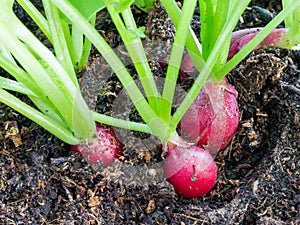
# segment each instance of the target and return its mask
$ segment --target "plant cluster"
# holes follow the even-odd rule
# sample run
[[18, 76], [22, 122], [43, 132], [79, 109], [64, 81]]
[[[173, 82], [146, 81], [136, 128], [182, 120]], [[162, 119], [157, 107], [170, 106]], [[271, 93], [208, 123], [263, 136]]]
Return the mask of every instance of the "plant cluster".
[[[177, 193], [186, 197], [198, 197], [204, 195], [213, 187], [217, 177], [217, 170], [213, 157], [229, 143], [238, 126], [239, 116], [236, 90], [226, 81], [226, 75], [253, 50], [262, 47], [279, 47], [290, 48], [300, 42], [299, 20], [300, 1], [283, 0], [283, 9], [265, 28], [256, 28], [233, 32], [238, 21], [251, 0], [194, 0], [184, 1], [180, 9], [175, 0], [160, 0], [176, 28], [176, 32], [169, 60], [162, 90], [158, 88], [150, 68], [142, 42], [145, 36], [143, 27], [137, 27], [131, 9], [133, 4], [145, 11], [151, 10], [154, 0], [89, 0], [85, 1], [67, 0], [43, 0], [45, 15], [41, 14], [29, 0], [16, 0], [42, 31], [51, 44], [51, 48], [45, 46], [16, 16], [13, 11], [14, 0], [3, 0], [0, 10], [0, 66], [8, 72], [13, 78], [0, 77], [0, 101], [16, 110], [73, 147], [73, 151], [79, 151], [93, 163], [101, 161], [105, 165], [110, 165], [112, 158], [120, 156], [122, 146], [111, 131], [96, 123], [142, 132], [153, 135], [160, 139], [166, 149], [166, 159], [164, 165], [166, 179], [173, 185]], [[114, 72], [122, 84], [135, 108], [143, 120], [143, 123], [125, 120], [94, 112], [85, 101], [78, 83], [78, 71], [86, 67], [92, 45], [96, 48]], [[137, 83], [114, 51], [95, 28], [96, 13], [105, 8], [107, 10], [122, 39], [125, 47], [137, 72], [141, 88]], [[174, 102], [177, 80], [183, 57], [185, 62], [199, 71], [190, 90], [178, 102]], [[198, 1], [201, 18], [201, 45], [190, 25]], [[34, 107], [23, 102], [10, 92], [17, 92], [27, 95]], [[276, 28], [283, 19], [285, 23], [285, 28]], [[188, 57], [184, 56], [184, 51], [188, 51]], [[179, 105], [173, 113], [174, 105]], [[181, 132], [182, 138], [177, 131], [177, 127]], [[191, 130], [195, 123], [196, 128]]]

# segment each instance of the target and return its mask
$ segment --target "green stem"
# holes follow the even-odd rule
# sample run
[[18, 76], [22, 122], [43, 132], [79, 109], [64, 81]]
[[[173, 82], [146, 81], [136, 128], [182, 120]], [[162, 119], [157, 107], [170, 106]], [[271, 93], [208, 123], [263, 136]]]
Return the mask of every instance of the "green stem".
[[[83, 46], [82, 55], [79, 62], [78, 67], [79, 70], [81, 70], [87, 65], [90, 54], [91, 47], [92, 45], [90, 41], [85, 37], [84, 38], [84, 42]], [[96, 20], [96, 15], [95, 15], [90, 19], [90, 23], [94, 28]]]
[[108, 125], [126, 129], [138, 131], [150, 134], [152, 134], [152, 132], [148, 125], [130, 121], [128, 121], [121, 119], [115, 118], [102, 114], [96, 113], [95, 111], [94, 116], [96, 121], [100, 123], [103, 123]]
[[[16, 79], [20, 85], [24, 85], [27, 89], [31, 91], [33, 94], [29, 94], [28, 96], [31, 100], [44, 114], [60, 123], [63, 123], [59, 112], [49, 99], [45, 96], [43, 92], [35, 82], [30, 76], [30, 75], [23, 70], [16, 64], [4, 57], [0, 54], [0, 66], [4, 69]], [[21, 90], [14, 89], [14, 91], [21, 92], [22, 94]]]
[[[201, 51], [202, 47], [195, 34], [191, 27], [189, 27], [189, 31], [187, 37], [186, 43], [186, 47], [191, 57], [195, 67], [199, 70], [202, 68], [205, 63], [202, 56]], [[177, 28], [180, 22], [183, 18], [182, 16], [182, 12], [178, 7], [176, 1], [172, 0], [161, 0], [162, 3], [175, 26]]]
[[79, 62], [82, 56], [83, 47], [83, 43], [84, 39], [83, 35], [80, 29], [77, 28], [75, 24], [73, 24], [72, 27], [72, 36], [71, 34], [72, 46], [73, 47], [75, 54], [75, 62]]
[[[70, 129], [79, 135], [84, 139], [90, 139], [94, 134], [92, 127], [95, 128], [95, 124], [93, 118], [88, 116], [91, 113], [86, 104], [78, 89], [74, 84], [70, 77], [49, 49], [42, 44], [19, 20], [12, 11], [12, 1], [5, 1], [0, 10], [0, 23], [1, 31], [6, 34], [0, 36], [0, 41], [12, 54], [17, 61], [32, 78], [40, 90], [41, 95], [52, 103], [51, 107], [55, 107], [54, 111], [57, 110], [59, 115], [65, 122]], [[74, 118], [81, 118], [77, 124], [74, 119]], [[79, 123], [81, 127], [77, 127]]]
[[16, 62], [12, 55], [11, 54], [4, 45], [0, 43], [0, 56], [6, 60], [15, 64], [16, 64]]
[[30, 1], [26, 0], [16, 0], [20, 5], [33, 20], [38, 26], [49, 40], [52, 42], [51, 39], [52, 39], [51, 36], [50, 31], [47, 20], [44, 17]]
[[[211, 67], [213, 72], [216, 73], [220, 66], [223, 66], [223, 62], [226, 61], [228, 52], [229, 51], [231, 36], [233, 31], [240, 17], [250, 2], [250, 0], [239, 0], [241, 1], [236, 1], [232, 8], [231, 6], [231, 15], [226, 22], [222, 28], [222, 29], [219, 34], [217, 40], [219, 40], [215, 43], [213, 48], [209, 55], [210, 60], [212, 60], [213, 67]], [[223, 79], [217, 79], [214, 75], [216, 74], [210, 74], [212, 75], [208, 78], [216, 81], [220, 81]], [[221, 56], [225, 57], [222, 61], [220, 58]], [[208, 59], [206, 63], [208, 63]]]
[[21, 93], [27, 95], [27, 96], [38, 97], [37, 95], [36, 95], [29, 89], [24, 85], [23, 84], [13, 80], [7, 78], [1, 77], [0, 78], [0, 88], [3, 89], [12, 91]]
[[[293, 14], [289, 14], [284, 20], [285, 27], [291, 27], [293, 25], [294, 21], [297, 18], [294, 18], [294, 14], [292, 13]], [[285, 8], [294, 0], [282, 0], [282, 7]]]
[[21, 83], [29, 89], [37, 96], [41, 95], [41, 91], [42, 92], [38, 86], [36, 84], [34, 80], [30, 77], [28, 73], [27, 73], [23, 70], [15, 63], [7, 59], [7, 58], [0, 54], [0, 67], [4, 69], [10, 74], [18, 81]]
[[172, 121], [173, 126], [177, 126], [177, 125], [194, 100], [196, 98], [202, 87], [208, 78], [213, 78], [212, 70], [216, 64], [219, 55], [222, 48], [226, 41], [230, 41], [231, 33], [237, 21], [244, 9], [248, 4], [249, 0], [245, 0], [240, 2], [233, 11], [232, 17], [230, 17], [222, 31], [221, 31], [217, 41], [211, 51], [203, 68], [202, 67], [199, 75], [196, 79], [193, 85], [180, 105], [176, 111], [173, 116]]
[[55, 6], [48, 0], [43, 0], [43, 2], [44, 8], [49, 25], [52, 39], [52, 44], [53, 44], [56, 57], [60, 63], [61, 63], [74, 84], [78, 89], [79, 87], [77, 80], [77, 77], [75, 73], [74, 68], [67, 43], [66, 44], [66, 39], [64, 35], [64, 31], [63, 29], [64, 25], [64, 21], [62, 21], [59, 15], [59, 13]]
[[196, 4], [197, 0], [186, 1], [183, 5], [183, 9], [182, 18], [185, 18], [181, 20], [178, 24], [176, 34], [172, 48], [165, 81], [163, 93], [162, 100], [163, 105], [159, 107], [162, 109], [161, 117], [165, 117], [165, 121], [170, 122], [172, 105], [176, 86], [177, 82], [178, 75], [181, 62], [187, 37], [189, 33], [189, 29], [192, 18]]
[[19, 112], [20, 113], [36, 123], [43, 127], [51, 133], [55, 134], [58, 138], [65, 142], [69, 144], [79, 144], [80, 140], [74, 137], [72, 132], [65, 127], [61, 124], [39, 112], [11, 94], [0, 88], [0, 101]]
[[64, 11], [64, 14], [74, 23], [78, 26], [85, 35], [97, 49], [108, 63], [116, 74], [118, 78], [123, 85], [132, 101], [143, 119], [150, 128], [152, 133], [161, 139], [165, 139], [168, 134], [168, 128], [166, 124], [158, 119], [155, 113], [149, 105], [134, 81], [120, 60], [111, 48], [100, 34], [95, 29], [68, 1], [64, 0], [51, 0], [60, 10]]
[[61, 23], [61, 28], [63, 32], [63, 35], [65, 39], [69, 53], [69, 56], [71, 60], [75, 71], [78, 71], [76, 70], [77, 66], [77, 54], [73, 46], [73, 43], [71, 34], [70, 25], [66, 22], [62, 20]]
[[160, 96], [155, 83], [143, 46], [141, 40], [139, 36], [136, 32], [138, 30], [133, 17], [131, 10], [128, 8], [123, 11], [122, 14], [125, 25], [123, 23], [121, 18], [115, 8], [109, 4], [107, 4], [107, 8], [115, 25], [118, 30], [134, 65], [146, 95], [148, 101], [151, 107], [156, 111], [157, 105], [157, 100]]

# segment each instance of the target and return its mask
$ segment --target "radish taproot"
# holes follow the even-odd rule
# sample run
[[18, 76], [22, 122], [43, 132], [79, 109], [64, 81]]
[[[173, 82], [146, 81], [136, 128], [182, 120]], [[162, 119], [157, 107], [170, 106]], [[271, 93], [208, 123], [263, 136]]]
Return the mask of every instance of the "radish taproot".
[[210, 153], [203, 149], [196, 146], [183, 147], [175, 146], [170, 148], [169, 149], [164, 164], [164, 175], [166, 179], [174, 188], [177, 194], [187, 198], [201, 197], [207, 193], [212, 189], [215, 184], [217, 177], [217, 167], [213, 158]]
[[218, 150], [225, 148], [229, 143], [237, 130], [239, 122], [239, 115], [237, 99], [238, 93], [234, 88], [225, 78], [221, 83], [209, 82], [205, 84], [189, 109], [188, 109], [178, 125], [182, 136], [188, 140], [193, 142], [198, 146], [206, 147], [214, 156]]
[[71, 145], [70, 147], [71, 151], [80, 153], [83, 156], [92, 164], [102, 164], [103, 166], [107, 166], [111, 164], [114, 160], [119, 158], [119, 157], [122, 153], [122, 146], [121, 142], [117, 139], [115, 133], [111, 130], [102, 126], [98, 125], [96, 127], [96, 136], [93, 140], [92, 143], [86, 145], [82, 144], [83, 145]]

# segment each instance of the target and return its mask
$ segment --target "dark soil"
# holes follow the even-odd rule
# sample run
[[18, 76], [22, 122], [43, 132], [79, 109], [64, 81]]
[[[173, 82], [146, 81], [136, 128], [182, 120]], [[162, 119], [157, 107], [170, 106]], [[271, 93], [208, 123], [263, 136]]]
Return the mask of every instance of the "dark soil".
[[[162, 175], [162, 149], [158, 141], [134, 132], [126, 132], [124, 136], [133, 137], [135, 143], [129, 138], [124, 147], [124, 154], [119, 161], [106, 168], [90, 165], [80, 155], [71, 153], [68, 146], [40, 127], [0, 102], [0, 224], [183, 224], [300, 224], [300, 158], [299, 154], [300, 138], [300, 56], [299, 52], [279, 49], [270, 49], [253, 52], [236, 68], [227, 77], [239, 92], [239, 107], [241, 114], [240, 126], [231, 144], [216, 157], [218, 168], [218, 180], [212, 191], [202, 198], [192, 199], [185, 199], [175, 194], [170, 184], [165, 181]], [[148, 31], [149, 39], [169, 42], [173, 38], [175, 30], [172, 24], [162, 9], [158, 8], [156, 12], [150, 17], [137, 10], [134, 14], [141, 25], [151, 20], [152, 26]], [[280, 7], [276, 1], [256, 1], [251, 5], [258, 5], [263, 8], [251, 8], [244, 15], [245, 23], [239, 24], [238, 28], [265, 25], [270, 15], [277, 12]], [[122, 86], [112, 74], [105, 84], [97, 100], [96, 110], [108, 114], [112, 114], [112, 105]], [[117, 47], [121, 41], [107, 16], [99, 20], [99, 29], [112, 46]], [[159, 77], [163, 76], [165, 70], [154, 60], [151, 65], [153, 71]], [[199, 17], [196, 13], [193, 23], [193, 29], [200, 29]], [[97, 64], [93, 64], [83, 74], [83, 76], [95, 71]], [[130, 118], [139, 120], [133, 109]], [[260, 9], [269, 9], [265, 14], [257, 13]], [[16, 12], [23, 19], [21, 10]], [[92, 57], [97, 57], [96, 50]], [[30, 20], [27, 25], [31, 26]]]

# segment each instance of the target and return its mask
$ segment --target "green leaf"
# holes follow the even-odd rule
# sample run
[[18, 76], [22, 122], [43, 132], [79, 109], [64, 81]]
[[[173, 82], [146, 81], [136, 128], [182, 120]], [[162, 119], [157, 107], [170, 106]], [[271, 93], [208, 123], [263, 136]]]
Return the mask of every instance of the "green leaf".
[[[285, 27], [291, 27], [293, 24], [294, 17], [294, 13], [292, 13], [289, 15], [284, 19]], [[284, 9], [288, 4], [292, 2], [292, 0], [282, 0], [282, 5]]]
[[23, 84], [13, 80], [7, 78], [1, 77], [0, 78], [0, 88], [3, 89], [4, 89], [17, 92], [30, 96], [39, 97], [34, 94], [36, 93], [34, 93]]
[[[288, 47], [292, 47], [298, 44], [299, 44], [300, 36], [300, 16], [299, 18], [300, 12], [300, 7], [295, 7], [293, 12], [288, 15], [284, 20], [285, 26], [288, 30], [287, 37], [289, 45]], [[291, 0], [282, 0], [283, 8], [284, 9], [288, 7], [289, 5], [293, 3], [293, 1]]]
[[134, 0], [120, 0], [120, 8], [121, 12], [125, 10], [125, 9], [129, 7], [133, 4]]
[[124, 11], [125, 9], [129, 7], [133, 4], [134, 0], [111, 0], [113, 1], [108, 1], [108, 4], [112, 5], [115, 10], [120, 13]]
[[146, 12], [147, 12], [153, 8], [154, 6], [154, 2], [157, 0], [136, 0], [134, 1], [136, 6], [142, 10]]
[[105, 8], [105, 5], [103, 0], [69, 0], [70, 3], [84, 16], [87, 20], [91, 19], [93, 15]]
[[[224, 0], [220, 1], [214, 0], [199, 0], [200, 7], [201, 25], [201, 34], [202, 52], [204, 60], [208, 63], [209, 57], [212, 59], [212, 71], [215, 73], [226, 63], [227, 59], [228, 52], [230, 45], [231, 35], [240, 17], [250, 2], [250, 0]], [[210, 79], [214, 79], [212, 76]], [[215, 55], [212, 57], [210, 56]]]
[[145, 38], [146, 36], [144, 32], [145, 31], [145, 27], [140, 27], [137, 29], [128, 29], [127, 31], [136, 38]]
[[60, 123], [45, 115], [39, 111], [35, 109], [35, 108], [28, 105], [13, 95], [6, 91], [1, 88], [0, 89], [0, 102], [1, 102], [7, 105], [22, 114], [41, 126], [47, 130], [51, 133], [54, 134], [60, 139], [65, 142], [69, 144], [79, 144], [79, 139], [77, 139], [69, 129], [65, 127], [65, 124]]

